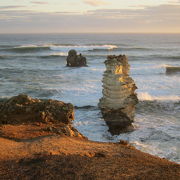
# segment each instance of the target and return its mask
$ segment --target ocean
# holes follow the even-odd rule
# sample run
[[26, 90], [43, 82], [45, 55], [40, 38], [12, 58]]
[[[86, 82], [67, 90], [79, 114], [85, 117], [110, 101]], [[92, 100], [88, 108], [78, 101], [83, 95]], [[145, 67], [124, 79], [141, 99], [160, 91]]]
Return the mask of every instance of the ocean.
[[[14, 34], [8, 35], [4, 34], [0, 34], [0, 98], [4, 98], [13, 96], [24, 93], [36, 98], [55, 99], [72, 103], [75, 107], [75, 118], [74, 125], [77, 129], [91, 140], [107, 142], [117, 142], [121, 139], [129, 141], [132, 144], [139, 150], [180, 163], [180, 73], [172, 74], [166, 74], [165, 68], [167, 65], [176, 66], [180, 66], [180, 34], [82, 34]], [[134, 123], [135, 131], [114, 136], [108, 132], [108, 129], [97, 106], [99, 100], [102, 96], [102, 75], [105, 69], [104, 63], [107, 55], [114, 55], [124, 54], [128, 56], [130, 67], [130, 75], [135, 81], [138, 88], [137, 91], [139, 102], [137, 106]], [[66, 67], [66, 55], [71, 48], [76, 50], [87, 58], [88, 67], [74, 68]]]

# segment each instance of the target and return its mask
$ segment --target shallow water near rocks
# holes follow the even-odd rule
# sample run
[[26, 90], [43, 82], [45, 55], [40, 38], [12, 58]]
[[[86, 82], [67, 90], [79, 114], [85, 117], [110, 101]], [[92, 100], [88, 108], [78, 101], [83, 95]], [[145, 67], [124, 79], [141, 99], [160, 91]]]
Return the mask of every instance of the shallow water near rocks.
[[[141, 150], [180, 163], [180, 73], [168, 75], [164, 72], [167, 65], [180, 66], [180, 35], [167, 35], [119, 34], [105, 34], [101, 35], [95, 34], [70, 34], [32, 35], [28, 35], [0, 35], [0, 97], [2, 98], [14, 96], [20, 93], [24, 93], [36, 98], [49, 98], [56, 99], [71, 103], [80, 108], [75, 108], [75, 118], [74, 125], [77, 129], [91, 140], [109, 142], [116, 142], [122, 139], [127, 140]], [[135, 131], [128, 133], [121, 134], [118, 136], [113, 136], [108, 132], [108, 128], [102, 118], [101, 113], [97, 106], [99, 100], [102, 96], [102, 75], [105, 68], [104, 63], [106, 56], [113, 54], [127, 54], [131, 68], [130, 74], [135, 81], [138, 88], [137, 92], [140, 102], [137, 107], [136, 115], [134, 124]], [[88, 67], [76, 68], [65, 67], [67, 61], [65, 61], [68, 50], [73, 48], [87, 57]]]

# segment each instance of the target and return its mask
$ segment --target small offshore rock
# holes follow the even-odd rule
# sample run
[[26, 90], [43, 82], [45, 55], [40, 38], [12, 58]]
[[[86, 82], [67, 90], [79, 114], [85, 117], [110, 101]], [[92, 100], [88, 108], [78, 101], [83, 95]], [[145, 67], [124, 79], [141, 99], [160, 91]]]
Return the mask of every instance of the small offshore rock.
[[166, 66], [166, 74], [169, 74], [180, 73], [180, 66]]
[[78, 56], [76, 50], [73, 50], [73, 49], [69, 51], [68, 54], [66, 61], [67, 61], [67, 66], [70, 67], [78, 67], [87, 66], [86, 58], [80, 54]]

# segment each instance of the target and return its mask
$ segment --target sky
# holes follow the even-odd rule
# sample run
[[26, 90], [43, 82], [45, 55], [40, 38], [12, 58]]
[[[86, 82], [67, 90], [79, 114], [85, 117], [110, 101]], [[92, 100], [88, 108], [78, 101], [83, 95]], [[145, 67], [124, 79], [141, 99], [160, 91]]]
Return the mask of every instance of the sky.
[[180, 33], [180, 0], [0, 0], [0, 33]]

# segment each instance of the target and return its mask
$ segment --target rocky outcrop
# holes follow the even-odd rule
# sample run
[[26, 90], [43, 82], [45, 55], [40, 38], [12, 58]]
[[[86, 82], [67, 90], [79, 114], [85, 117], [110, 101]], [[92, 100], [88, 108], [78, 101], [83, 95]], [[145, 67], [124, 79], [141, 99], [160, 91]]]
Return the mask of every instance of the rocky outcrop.
[[86, 59], [85, 57], [80, 54], [78, 56], [77, 53], [75, 50], [70, 50], [68, 53], [67, 60], [66, 58], [67, 62], [67, 66], [72, 67], [76, 67], [87, 66]]
[[170, 74], [177, 73], [179, 72], [180, 74], [180, 66], [166, 66], [166, 74]]
[[[73, 106], [59, 101], [34, 99], [25, 95], [20, 95], [0, 102], [0, 179], [11, 179], [15, 180], [24, 179], [36, 179], [40, 180], [49, 179], [77, 179], [88, 180], [92, 179], [107, 180], [111, 179], [115, 180], [124, 179], [147, 179], [145, 180], [160, 179], [175, 180], [180, 179], [180, 165], [169, 161], [163, 158], [159, 158], [140, 151], [136, 149], [126, 141], [121, 141], [116, 143], [94, 142], [84, 138], [79, 138], [80, 136], [72, 134], [65, 134], [69, 132], [75, 133], [76, 131], [72, 128], [64, 132], [65, 135], [60, 136], [59, 133], [55, 133], [58, 129], [51, 126], [59, 125], [61, 131], [63, 127], [71, 127], [69, 123], [73, 118]], [[42, 118], [41, 112], [45, 112], [48, 116], [47, 118]], [[50, 126], [47, 130], [42, 131], [46, 126]], [[70, 136], [79, 136], [77, 137], [68, 137]], [[63, 113], [67, 116], [62, 115]]]
[[135, 109], [135, 105], [137, 104], [138, 100], [135, 91], [137, 88], [132, 78], [128, 75], [129, 71], [129, 66], [127, 58], [125, 55], [121, 55], [117, 56], [108, 56], [106, 62], [105, 60], [106, 70], [104, 73], [102, 83], [103, 81], [103, 97], [100, 99], [99, 106], [102, 112], [102, 114], [106, 122], [109, 127], [109, 131], [113, 134], [119, 134], [120, 132], [132, 129], [132, 125], [131, 125], [134, 119]]
[[74, 109], [73, 105], [69, 103], [65, 103], [61, 101], [54, 100], [48, 99], [46, 100], [34, 99], [26, 95], [22, 94], [17, 96], [16, 96], [9, 99], [0, 101], [0, 124], [4, 125], [7, 124], [15, 125], [20, 124], [40, 123], [45, 124], [47, 125], [45, 130], [60, 134], [62, 134], [70, 136], [82, 136], [76, 129], [72, 127], [71, 123], [74, 118]]

